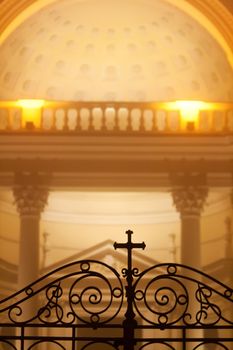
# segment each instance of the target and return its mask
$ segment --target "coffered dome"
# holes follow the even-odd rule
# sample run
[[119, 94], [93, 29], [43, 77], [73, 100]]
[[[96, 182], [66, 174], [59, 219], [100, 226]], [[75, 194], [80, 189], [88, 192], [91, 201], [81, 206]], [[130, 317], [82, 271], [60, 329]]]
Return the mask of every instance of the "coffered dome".
[[37, 98], [60, 100], [78, 100], [155, 101], [183, 99], [192, 99], [216, 101], [226, 101], [233, 100], [233, 75], [231, 67], [223, 50], [205, 28], [187, 14], [164, 0], [57, 0], [33, 15], [15, 30], [0, 47], [0, 99]]

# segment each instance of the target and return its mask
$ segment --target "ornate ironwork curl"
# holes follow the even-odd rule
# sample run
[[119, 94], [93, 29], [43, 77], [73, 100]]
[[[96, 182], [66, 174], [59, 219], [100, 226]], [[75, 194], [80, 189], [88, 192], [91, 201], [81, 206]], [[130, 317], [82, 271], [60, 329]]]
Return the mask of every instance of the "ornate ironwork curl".
[[[76, 315], [77, 319], [85, 323], [90, 323], [94, 326], [108, 322], [109, 322], [115, 317], [119, 310], [113, 303], [119, 299], [120, 299], [120, 306], [122, 302], [123, 294], [122, 286], [114, 287], [113, 288], [108, 278], [101, 274], [92, 272], [92, 286], [86, 286], [87, 279], [91, 276], [88, 275], [82, 276], [73, 283], [70, 289], [69, 294], [69, 304], [73, 315]], [[112, 316], [110, 318], [107, 314], [111, 310]]]
[[149, 323], [163, 327], [181, 322], [185, 325], [190, 326], [198, 325], [203, 326], [208, 326], [217, 324], [221, 321], [228, 324], [233, 324], [224, 311], [220, 306], [222, 299], [230, 303], [232, 308], [232, 290], [217, 280], [193, 268], [178, 264], [158, 264], [142, 272], [134, 285], [134, 305], [137, 312], [143, 319]]
[[[144, 274], [136, 281], [135, 288], [135, 293], [134, 306], [138, 313], [145, 321], [162, 327], [176, 323], [182, 319], [183, 314], [187, 311], [189, 299], [188, 292], [185, 286], [178, 280], [177, 280], [172, 276], [163, 275], [161, 272], [160, 266], [153, 268], [153, 274], [155, 271], [155, 277], [149, 280], [149, 282]], [[146, 272], [151, 273], [150, 269]]]
[[69, 264], [48, 274], [34, 283], [12, 296], [14, 301], [12, 305], [9, 305], [9, 297], [1, 302], [0, 311], [11, 322], [17, 324], [25, 324], [33, 322], [38, 322], [49, 325], [58, 324], [71, 324], [81, 322], [87, 323], [93, 326], [109, 322], [118, 314], [121, 308], [123, 300], [123, 286], [118, 273], [115, 269], [102, 262], [91, 260], [85, 260]]

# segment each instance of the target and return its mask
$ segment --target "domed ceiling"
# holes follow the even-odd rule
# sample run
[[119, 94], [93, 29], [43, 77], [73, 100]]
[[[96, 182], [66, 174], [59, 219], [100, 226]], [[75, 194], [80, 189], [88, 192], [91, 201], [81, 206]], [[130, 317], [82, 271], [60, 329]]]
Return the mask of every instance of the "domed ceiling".
[[9, 36], [0, 48], [0, 99], [39, 98], [58, 100], [75, 100], [158, 101], [182, 99], [193, 99], [224, 102], [233, 100], [233, 74], [224, 52], [208, 31], [187, 14], [164, 0], [59, 0], [49, 5], [30, 17]]

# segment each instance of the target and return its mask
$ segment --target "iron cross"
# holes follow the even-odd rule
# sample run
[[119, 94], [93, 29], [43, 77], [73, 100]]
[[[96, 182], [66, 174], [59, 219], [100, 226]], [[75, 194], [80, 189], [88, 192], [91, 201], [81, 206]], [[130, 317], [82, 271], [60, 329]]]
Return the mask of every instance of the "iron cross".
[[132, 249], [139, 248], [137, 249], [142, 249], [144, 250], [146, 246], [144, 242], [140, 243], [133, 243], [132, 241], [132, 237], [133, 231], [129, 230], [125, 232], [126, 233], [128, 237], [128, 241], [125, 243], [119, 243], [115, 242], [114, 245], [114, 249], [127, 249], [128, 255], [128, 273], [129, 275], [132, 271]]

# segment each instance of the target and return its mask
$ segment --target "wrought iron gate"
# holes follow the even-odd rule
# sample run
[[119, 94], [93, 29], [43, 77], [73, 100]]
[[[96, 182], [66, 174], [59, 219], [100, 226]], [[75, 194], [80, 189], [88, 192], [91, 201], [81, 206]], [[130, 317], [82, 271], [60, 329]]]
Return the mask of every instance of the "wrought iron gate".
[[141, 271], [132, 266], [132, 249], [145, 249], [145, 243], [132, 243], [132, 231], [127, 231], [127, 243], [114, 243], [114, 249], [126, 249], [128, 258], [127, 267], [121, 271], [122, 276], [112, 267], [103, 262], [92, 260], [84, 260], [72, 263], [59, 268], [36, 281], [24, 289], [5, 299], [0, 302], [0, 348], [7, 349], [34, 350], [38, 349], [91, 350], [101, 349], [148, 350], [208, 350], [233, 349], [233, 290], [215, 279], [193, 268], [178, 264], [160, 264]]

